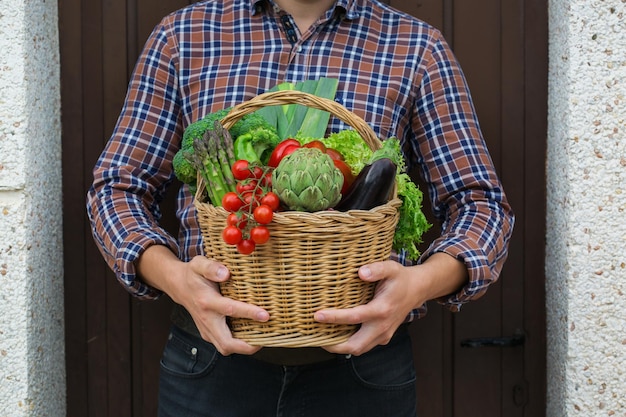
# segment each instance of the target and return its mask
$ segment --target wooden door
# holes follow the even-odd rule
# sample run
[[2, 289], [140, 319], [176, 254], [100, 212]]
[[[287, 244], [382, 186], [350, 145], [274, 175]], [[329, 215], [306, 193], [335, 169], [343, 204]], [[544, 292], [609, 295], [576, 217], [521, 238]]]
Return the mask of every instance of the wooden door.
[[482, 299], [464, 306], [460, 314], [451, 314], [434, 303], [429, 306], [429, 315], [412, 326], [418, 385], [419, 416], [508, 417], [537, 417], [545, 415], [545, 328], [543, 252], [544, 244], [544, 163], [546, 134], [547, 60], [547, 4], [544, 0], [415, 1], [391, 0], [391, 4], [425, 20], [442, 30], [462, 65], [469, 84], [485, 138], [517, 218], [509, 257], [499, 281]]
[[[465, 306], [461, 314], [452, 314], [433, 303], [428, 316], [411, 326], [418, 379], [419, 416], [424, 417], [540, 417], [545, 415], [545, 323], [543, 262], [545, 202], [543, 161], [545, 156], [547, 80], [547, 0], [390, 0], [389, 4], [425, 20], [443, 31], [465, 70], [486, 139], [517, 217], [509, 258], [501, 278], [482, 299]], [[93, 243], [84, 208], [85, 194], [91, 180], [91, 169], [115, 123], [135, 59], [154, 24], [167, 13], [194, 1], [190, 0], [59, 0], [62, 77], [63, 133], [64, 245], [68, 416], [154, 416], [159, 358], [169, 324], [170, 302], [166, 297], [156, 302], [138, 302], [127, 295], [107, 269]], [[162, 208], [167, 213], [166, 226], [174, 232], [171, 197]]]

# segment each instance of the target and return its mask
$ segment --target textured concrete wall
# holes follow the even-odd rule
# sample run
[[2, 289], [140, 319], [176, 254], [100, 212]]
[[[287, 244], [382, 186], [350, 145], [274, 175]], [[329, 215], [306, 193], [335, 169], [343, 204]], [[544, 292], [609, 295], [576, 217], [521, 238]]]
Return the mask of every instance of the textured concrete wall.
[[547, 237], [548, 394], [548, 416], [626, 416], [626, 103], [626, 0], [550, 0], [550, 77], [549, 132], [547, 171], [548, 194]]
[[0, 0], [0, 416], [65, 416], [65, 381], [63, 309], [61, 158], [60, 91], [57, 0]]

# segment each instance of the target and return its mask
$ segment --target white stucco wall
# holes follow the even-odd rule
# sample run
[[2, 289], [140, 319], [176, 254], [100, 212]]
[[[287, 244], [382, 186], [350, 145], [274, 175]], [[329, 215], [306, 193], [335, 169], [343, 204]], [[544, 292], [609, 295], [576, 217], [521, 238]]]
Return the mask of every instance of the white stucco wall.
[[65, 416], [65, 375], [63, 319], [62, 220], [60, 98], [57, 0], [0, 0], [0, 416]]
[[547, 214], [547, 240], [548, 398], [547, 417], [570, 416], [626, 416], [626, 0], [550, 0], [550, 82], [547, 178], [548, 189]]

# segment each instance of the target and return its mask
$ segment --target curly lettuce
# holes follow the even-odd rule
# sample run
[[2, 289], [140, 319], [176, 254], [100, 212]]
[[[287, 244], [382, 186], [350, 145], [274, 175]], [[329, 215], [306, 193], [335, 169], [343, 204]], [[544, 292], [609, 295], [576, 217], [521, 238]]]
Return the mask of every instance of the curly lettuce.
[[422, 236], [429, 230], [432, 225], [427, 220], [422, 210], [423, 194], [422, 192], [406, 172], [406, 164], [401, 149], [399, 140], [393, 137], [384, 141], [382, 148], [374, 152], [372, 156], [367, 163], [371, 163], [376, 160], [383, 158], [388, 158], [392, 160], [398, 168], [398, 172], [396, 176], [397, 193], [402, 203], [399, 209], [400, 216], [395, 232], [393, 240], [393, 249], [397, 251], [406, 250], [407, 258], [415, 261], [421, 256], [417, 246], [422, 243]]
[[359, 133], [354, 130], [348, 129], [336, 133], [332, 133], [326, 138], [295, 137], [303, 144], [307, 143], [313, 140], [321, 140], [326, 147], [334, 149], [343, 155], [345, 162], [351, 169], [353, 174], [357, 175], [367, 163], [374, 153], [362, 138]]

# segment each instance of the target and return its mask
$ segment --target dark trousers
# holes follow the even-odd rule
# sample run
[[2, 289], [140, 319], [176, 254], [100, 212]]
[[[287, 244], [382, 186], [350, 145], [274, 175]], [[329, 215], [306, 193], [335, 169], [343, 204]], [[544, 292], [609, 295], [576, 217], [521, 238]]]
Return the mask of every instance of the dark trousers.
[[289, 366], [273, 364], [245, 355], [222, 356], [213, 345], [174, 326], [171, 332], [162, 357], [159, 396], [159, 417], [370, 417], [416, 417], [415, 373], [412, 357], [410, 336], [403, 326], [388, 345], [380, 346], [361, 356], [336, 355], [331, 359], [309, 365]]

